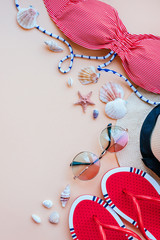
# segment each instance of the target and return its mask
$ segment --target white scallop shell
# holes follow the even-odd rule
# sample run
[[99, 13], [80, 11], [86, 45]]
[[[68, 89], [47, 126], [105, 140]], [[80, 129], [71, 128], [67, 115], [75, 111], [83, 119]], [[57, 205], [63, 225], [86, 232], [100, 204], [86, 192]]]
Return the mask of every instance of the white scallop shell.
[[88, 84], [93, 83], [97, 83], [98, 80], [100, 76], [100, 74], [96, 72], [95, 68], [92, 66], [87, 67], [82, 69], [81, 70], [79, 73], [78, 78], [81, 83], [85, 85]]
[[20, 26], [24, 28], [25, 29], [31, 29], [35, 27], [37, 25], [36, 22], [37, 16], [40, 14], [32, 7], [28, 7], [30, 8], [24, 8], [19, 10], [17, 14], [17, 20]]
[[105, 103], [115, 100], [117, 98], [121, 98], [121, 100], [124, 96], [124, 92], [122, 87], [121, 86], [121, 85], [114, 83], [109, 82], [109, 83], [103, 85], [100, 90], [100, 100]]
[[126, 101], [120, 98], [118, 98], [113, 101], [111, 101], [107, 103], [105, 108], [105, 112], [107, 116], [113, 119], [118, 119], [122, 118], [126, 115], [127, 111], [126, 105]]
[[41, 224], [41, 218], [38, 216], [34, 214], [32, 214], [32, 218], [34, 222], [39, 224], [40, 222]]
[[46, 201], [42, 201], [44, 202], [42, 203], [44, 207], [48, 208], [48, 209], [52, 207], [53, 206], [53, 202], [50, 200], [44, 200]]
[[71, 87], [73, 84], [73, 79], [70, 77], [67, 82], [68, 87]]
[[60, 200], [63, 208], [64, 207], [65, 207], [70, 197], [70, 185], [67, 185], [63, 192], [61, 194]]
[[49, 217], [49, 222], [52, 223], [57, 224], [58, 223], [60, 218], [59, 213], [55, 211], [55, 212], [52, 213]]
[[49, 41], [45, 41], [44, 43], [48, 46], [50, 50], [56, 52], [60, 52], [64, 50], [63, 48], [58, 45], [55, 41], [51, 40]]

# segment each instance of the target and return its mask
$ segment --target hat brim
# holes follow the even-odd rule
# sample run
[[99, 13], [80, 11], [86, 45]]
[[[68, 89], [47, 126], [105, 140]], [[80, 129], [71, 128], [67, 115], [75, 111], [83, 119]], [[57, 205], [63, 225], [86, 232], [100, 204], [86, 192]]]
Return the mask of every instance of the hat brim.
[[[127, 104], [128, 112], [124, 118], [120, 119], [117, 121], [117, 125], [128, 129], [129, 136], [129, 140], [128, 144], [125, 148], [125, 149], [121, 151], [116, 153], [119, 165], [121, 166], [132, 167], [138, 168], [144, 171], [149, 173], [152, 177], [154, 177], [156, 181], [160, 184], [160, 180], [158, 176], [148, 168], [144, 165], [140, 151], [140, 134], [141, 128], [145, 119], [149, 113], [155, 106], [151, 105], [148, 104], [142, 101], [141, 101], [133, 92], [127, 100]], [[139, 90], [143, 96], [154, 101], [159, 101], [160, 99], [160, 95], [148, 92], [140, 88], [138, 88], [138, 92]]]

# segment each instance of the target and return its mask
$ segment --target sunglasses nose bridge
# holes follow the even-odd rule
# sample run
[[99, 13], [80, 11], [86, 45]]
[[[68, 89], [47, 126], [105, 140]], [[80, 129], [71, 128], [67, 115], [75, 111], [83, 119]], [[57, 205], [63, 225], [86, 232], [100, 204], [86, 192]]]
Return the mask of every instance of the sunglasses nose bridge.
[[107, 151], [106, 149], [100, 154], [99, 159], [100, 159], [104, 156]]
[[[72, 169], [74, 175], [74, 179], [80, 178], [78, 179], [82, 180], [89, 180], [93, 178], [98, 174], [100, 166], [100, 161], [99, 161], [104, 155], [107, 151], [112, 152], [117, 152], [121, 150], [127, 145], [128, 141], [128, 129], [125, 129], [118, 126], [113, 126], [110, 124], [101, 132], [100, 137], [100, 144], [103, 150], [99, 157], [92, 153], [87, 151], [81, 152], [75, 156], [71, 164], [69, 165], [73, 168]], [[86, 165], [85, 167], [83, 166]]]

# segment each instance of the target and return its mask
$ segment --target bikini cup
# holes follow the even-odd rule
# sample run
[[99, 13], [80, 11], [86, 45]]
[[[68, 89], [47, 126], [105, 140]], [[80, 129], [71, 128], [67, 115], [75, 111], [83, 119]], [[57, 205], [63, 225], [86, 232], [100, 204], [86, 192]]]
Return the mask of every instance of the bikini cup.
[[153, 171], [160, 177], [160, 160], [157, 159], [154, 155], [151, 148], [151, 137], [156, 124], [158, 118], [160, 114], [160, 105], [158, 105], [149, 113], [144, 122], [141, 129], [140, 136], [140, 150], [143, 158], [142, 159], [145, 165]]
[[124, 69], [132, 81], [137, 85], [149, 91], [156, 93], [160, 93], [160, 37], [149, 34], [139, 35], [133, 34], [129, 34], [126, 28], [120, 19], [116, 10], [109, 5], [97, 0], [43, 0], [51, 18], [66, 36], [76, 43], [88, 49], [110, 49], [117, 53], [121, 59]]

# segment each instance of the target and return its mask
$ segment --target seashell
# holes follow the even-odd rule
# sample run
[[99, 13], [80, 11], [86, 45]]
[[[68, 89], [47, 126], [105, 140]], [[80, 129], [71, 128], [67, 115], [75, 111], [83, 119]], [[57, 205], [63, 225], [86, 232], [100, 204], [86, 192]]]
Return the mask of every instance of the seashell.
[[87, 67], [82, 69], [81, 70], [79, 73], [78, 78], [81, 83], [85, 85], [88, 84], [93, 83], [97, 83], [100, 76], [100, 74], [98, 73], [96, 73], [96, 71], [94, 67], [92, 66]]
[[58, 45], [55, 41], [51, 40], [52, 41], [45, 41], [44, 43], [48, 46], [50, 50], [56, 52], [60, 52], [64, 50], [63, 48]]
[[100, 100], [105, 103], [106, 103], [105, 112], [107, 116], [113, 119], [118, 119], [123, 118], [126, 114], [127, 113], [126, 102], [127, 101], [123, 100], [124, 94], [123, 88], [118, 84], [109, 82], [101, 87], [100, 92]]
[[32, 218], [34, 222], [39, 224], [40, 222], [41, 224], [41, 218], [38, 216], [34, 214], [32, 214]]
[[73, 81], [71, 77], [70, 77], [67, 82], [68, 87], [71, 87], [73, 85]]
[[67, 185], [63, 192], [61, 194], [60, 200], [62, 204], [62, 207], [65, 207], [70, 197], [70, 185]]
[[93, 118], [96, 119], [98, 117], [99, 113], [99, 111], [95, 109], [94, 111], [93, 109]]
[[48, 209], [52, 207], [53, 206], [53, 202], [50, 200], [44, 200], [46, 201], [42, 201], [44, 202], [42, 203], [44, 207], [48, 208]]
[[122, 87], [118, 84], [109, 82], [109, 83], [106, 84], [101, 87], [100, 92], [100, 100], [105, 103], [107, 103], [111, 101], [113, 101], [117, 98], [121, 98], [121, 100], [124, 96], [124, 92]]
[[30, 29], [34, 28], [37, 24], [36, 25], [36, 20], [39, 14], [34, 8], [30, 6], [29, 8], [23, 8], [18, 11], [17, 16], [17, 20], [20, 26], [24, 28], [25, 29]]
[[51, 215], [49, 217], [49, 222], [55, 224], [57, 224], [59, 222], [60, 216], [59, 218], [59, 213], [55, 211], [56, 212], [51, 213]]
[[126, 105], [126, 101], [120, 98], [118, 98], [113, 101], [111, 101], [107, 103], [105, 108], [105, 112], [107, 116], [113, 119], [120, 119], [124, 117], [126, 115], [127, 111]]

